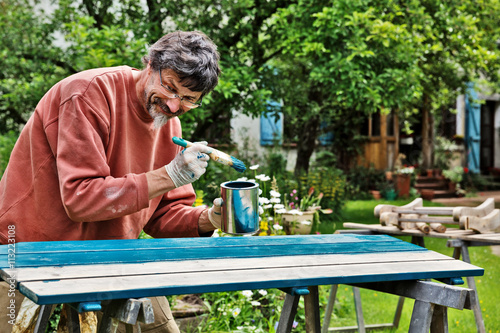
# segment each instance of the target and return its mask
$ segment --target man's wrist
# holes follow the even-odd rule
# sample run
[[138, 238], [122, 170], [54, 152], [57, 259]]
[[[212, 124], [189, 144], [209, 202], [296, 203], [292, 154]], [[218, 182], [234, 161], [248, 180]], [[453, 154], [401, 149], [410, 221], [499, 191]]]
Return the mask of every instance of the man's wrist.
[[200, 235], [209, 232], [213, 231], [216, 229], [212, 224], [209, 219], [208, 214], [208, 209], [205, 209], [200, 215], [198, 223], [198, 230]]

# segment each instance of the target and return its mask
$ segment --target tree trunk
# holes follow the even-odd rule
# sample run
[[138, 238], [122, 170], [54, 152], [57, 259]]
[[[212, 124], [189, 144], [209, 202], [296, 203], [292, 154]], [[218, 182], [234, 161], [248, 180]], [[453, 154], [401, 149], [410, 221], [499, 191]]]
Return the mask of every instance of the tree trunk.
[[297, 158], [294, 172], [296, 176], [308, 172], [310, 163], [310, 159], [315, 149], [316, 141], [318, 134], [319, 124], [319, 120], [316, 116], [307, 121], [302, 128], [299, 135], [299, 139], [297, 145]]
[[434, 148], [433, 144], [434, 140], [434, 118], [431, 112], [430, 107], [430, 101], [427, 93], [424, 97], [424, 101], [422, 111], [422, 167], [425, 169], [432, 169], [434, 164], [433, 157]]

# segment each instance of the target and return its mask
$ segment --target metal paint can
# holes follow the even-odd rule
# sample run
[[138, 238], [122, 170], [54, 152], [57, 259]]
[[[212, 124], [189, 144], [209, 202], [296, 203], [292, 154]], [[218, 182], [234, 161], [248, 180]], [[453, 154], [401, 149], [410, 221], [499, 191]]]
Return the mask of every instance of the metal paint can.
[[236, 235], [255, 234], [259, 229], [259, 186], [257, 183], [245, 181], [229, 181], [221, 184], [221, 197], [223, 201], [221, 209], [221, 230], [226, 233]]

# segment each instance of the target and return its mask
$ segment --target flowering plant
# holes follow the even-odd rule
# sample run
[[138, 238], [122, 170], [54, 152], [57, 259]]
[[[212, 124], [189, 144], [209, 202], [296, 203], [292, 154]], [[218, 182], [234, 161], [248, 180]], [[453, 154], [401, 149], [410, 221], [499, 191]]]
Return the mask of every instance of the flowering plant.
[[[314, 194], [315, 191], [314, 187], [310, 187], [307, 196], [306, 196], [299, 200], [298, 194], [296, 188], [289, 194], [290, 200], [287, 205], [292, 210], [296, 210], [304, 212], [305, 211], [315, 211], [319, 210], [323, 213], [328, 214], [334, 212], [330, 209], [321, 209], [320, 203], [324, 195], [321, 192], [317, 195]], [[287, 201], [286, 197], [285, 199], [286, 203]]]
[[396, 171], [396, 173], [401, 174], [406, 174], [410, 175], [414, 173], [414, 169], [415, 170], [413, 166], [404, 166], [404, 167]]
[[455, 166], [454, 168], [446, 170], [443, 171], [443, 176], [448, 179], [452, 182], [459, 184], [463, 179], [463, 175], [468, 172], [468, 168], [464, 168], [460, 166]]

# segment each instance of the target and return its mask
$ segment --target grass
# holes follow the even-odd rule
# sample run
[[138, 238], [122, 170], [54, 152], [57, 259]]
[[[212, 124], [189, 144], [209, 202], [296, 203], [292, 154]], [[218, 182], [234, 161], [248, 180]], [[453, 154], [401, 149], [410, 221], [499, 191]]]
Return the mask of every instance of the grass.
[[[487, 332], [500, 333], [500, 317], [497, 303], [500, 298], [500, 288], [497, 283], [500, 272], [500, 258], [492, 253], [491, 247], [473, 247], [469, 249], [472, 264], [484, 268], [485, 272], [484, 276], [475, 278], [481, 309]], [[392, 323], [398, 299], [396, 296], [375, 292], [361, 288], [362, 305], [365, 324]], [[334, 327], [345, 326], [356, 326], [356, 318], [351, 286], [340, 285], [337, 294], [337, 300], [331, 320], [330, 326]], [[389, 202], [373, 200], [369, 201], [351, 201], [347, 203], [344, 214], [344, 221], [362, 223], [380, 223], [373, 215], [373, 210], [376, 205], [382, 203], [401, 205], [408, 203], [408, 201], [393, 201]], [[449, 309], [448, 316], [449, 332], [476, 332], [475, 318], [471, 310], [463, 310]], [[408, 332], [413, 306], [413, 300], [406, 298], [399, 326], [397, 330], [385, 330], [380, 332]], [[449, 256], [453, 255], [453, 248], [446, 248], [446, 239], [440, 239], [425, 237], [426, 248]], [[342, 223], [320, 225], [321, 233], [330, 233], [337, 229], [343, 229]], [[423, 206], [442, 206], [442, 205], [426, 201]], [[322, 292], [328, 293], [329, 286], [321, 286]], [[409, 242], [410, 236], [398, 237]]]

